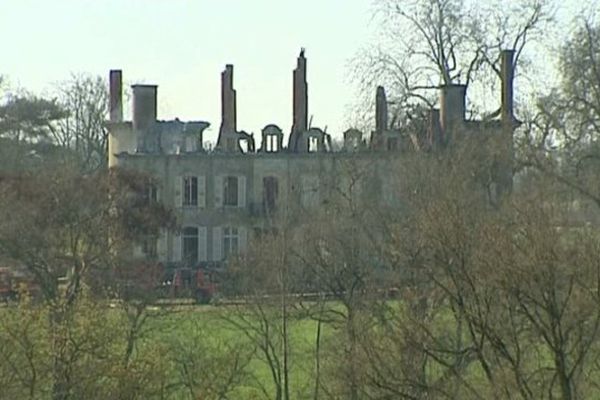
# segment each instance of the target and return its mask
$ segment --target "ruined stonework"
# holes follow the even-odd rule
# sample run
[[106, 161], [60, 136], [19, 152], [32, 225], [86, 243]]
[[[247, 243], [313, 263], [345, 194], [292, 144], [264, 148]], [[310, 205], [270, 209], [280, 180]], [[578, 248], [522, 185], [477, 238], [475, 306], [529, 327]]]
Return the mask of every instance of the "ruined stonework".
[[[512, 133], [517, 124], [513, 111], [513, 52], [502, 52], [502, 106], [499, 120], [473, 121], [465, 119], [465, 86], [456, 85], [440, 87], [440, 109], [430, 109], [424, 132], [404, 132], [389, 126], [386, 93], [383, 87], [378, 87], [376, 93], [375, 128], [368, 141], [360, 130], [350, 129], [343, 133], [343, 147], [338, 151], [333, 151], [330, 134], [317, 127], [309, 126], [308, 109], [307, 59], [302, 49], [293, 72], [293, 124], [285, 147], [284, 131], [275, 124], [267, 124], [260, 133], [260, 147], [256, 148], [253, 135], [238, 130], [236, 118], [237, 109], [233, 65], [227, 65], [221, 75], [221, 99], [222, 111], [218, 142], [214, 149], [203, 149], [203, 133], [210, 123], [203, 121], [157, 120], [157, 85], [133, 85], [133, 121], [122, 121], [122, 71], [110, 71], [109, 167], [125, 167], [147, 172], [156, 178], [157, 185], [149, 189], [149, 196], [175, 209], [181, 228], [179, 232], [164, 232], [152, 240], [153, 246], [143, 245], [135, 250], [139, 256], [151, 256], [166, 264], [193, 266], [218, 265], [231, 254], [244, 250], [255, 233], [268, 228], [274, 219], [283, 214], [301, 221], [303, 215], [353, 188], [351, 195], [370, 207], [398, 207], [403, 177], [399, 161], [409, 152], [441, 151], [463, 138], [493, 135], [498, 137], [499, 149], [492, 173], [496, 197], [510, 189], [512, 182]], [[359, 186], [355, 184], [358, 175], [361, 179]]]

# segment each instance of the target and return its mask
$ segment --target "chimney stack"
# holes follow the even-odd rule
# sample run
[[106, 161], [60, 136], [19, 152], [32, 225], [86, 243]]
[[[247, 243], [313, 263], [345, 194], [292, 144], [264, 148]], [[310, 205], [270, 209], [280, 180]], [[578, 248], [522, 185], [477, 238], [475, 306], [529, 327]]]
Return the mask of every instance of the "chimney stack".
[[293, 124], [288, 148], [293, 151], [296, 151], [296, 144], [300, 135], [308, 129], [308, 87], [306, 77], [306, 59], [304, 54], [305, 50], [302, 48], [297, 59], [297, 66], [293, 73]]
[[221, 90], [222, 114], [221, 131], [230, 132], [237, 132], [236, 99], [236, 92], [233, 87], [233, 65], [227, 64], [225, 69], [221, 75]]
[[122, 97], [122, 70], [110, 70], [109, 77], [109, 91], [110, 95], [109, 108], [109, 121], [113, 123], [122, 122], [123, 118]]
[[501, 53], [501, 68], [502, 88], [501, 97], [501, 115], [504, 122], [512, 123], [514, 119], [513, 98], [514, 63], [513, 62], [515, 50], [503, 50]]
[[144, 130], [151, 126], [156, 122], [157, 112], [157, 85], [132, 85], [133, 99], [133, 130]]
[[444, 139], [442, 131], [440, 125], [440, 110], [433, 108], [429, 110], [428, 133], [428, 145], [431, 147], [438, 147], [444, 143]]
[[466, 90], [466, 85], [453, 84], [451, 85], [446, 85], [441, 87], [440, 96], [440, 119], [444, 140], [448, 141], [451, 135], [451, 131], [458, 125], [465, 121], [466, 108], [465, 104]]
[[217, 143], [217, 147], [225, 150], [232, 151], [236, 150], [237, 146], [237, 121], [236, 98], [236, 92], [233, 87], [233, 65], [227, 64], [221, 75], [221, 124]]
[[376, 107], [375, 111], [376, 115], [376, 127], [375, 129], [378, 134], [388, 129], [388, 115], [387, 102], [386, 95], [384, 87], [378, 85], [376, 93]]

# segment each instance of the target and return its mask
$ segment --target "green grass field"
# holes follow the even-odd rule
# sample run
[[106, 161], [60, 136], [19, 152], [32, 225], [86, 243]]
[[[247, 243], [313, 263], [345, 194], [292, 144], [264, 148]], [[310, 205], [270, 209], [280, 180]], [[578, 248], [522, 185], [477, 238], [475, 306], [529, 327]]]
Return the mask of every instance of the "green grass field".
[[[205, 362], [207, 368], [211, 368], [210, 362], [223, 363], [227, 364], [228, 356], [235, 352], [252, 355], [239, 386], [232, 394], [230, 398], [263, 398], [262, 392], [275, 393], [275, 388], [269, 362], [261, 346], [268, 341], [273, 345], [272, 356], [282, 357], [282, 342], [279, 333], [281, 328], [279, 319], [276, 314], [269, 316], [270, 331], [253, 315], [246, 319], [242, 308], [233, 306], [186, 306], [177, 308], [166, 314], [160, 311], [148, 321], [148, 330], [144, 337], [143, 346], [165, 345], [185, 351], [190, 358], [196, 355], [199, 363]], [[288, 325], [289, 343], [289, 376], [291, 397], [299, 399], [311, 398], [314, 388], [316, 362], [315, 358], [317, 322], [308, 318], [297, 318], [292, 316]], [[322, 326], [322, 352], [326, 351], [333, 332], [331, 328]], [[235, 322], [244, 320], [251, 322], [243, 328], [234, 326]], [[176, 365], [171, 372], [175, 381], [180, 373]], [[210, 356], [197, 353], [205, 351], [214, 353]]]

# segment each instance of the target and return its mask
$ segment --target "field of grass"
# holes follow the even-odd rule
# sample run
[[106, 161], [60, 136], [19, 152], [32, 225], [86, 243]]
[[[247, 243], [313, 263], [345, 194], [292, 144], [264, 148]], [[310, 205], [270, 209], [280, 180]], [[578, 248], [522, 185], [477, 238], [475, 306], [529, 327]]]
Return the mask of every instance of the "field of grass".
[[[240, 307], [230, 306], [187, 306], [176, 308], [166, 314], [163, 310], [157, 311], [148, 322], [148, 330], [144, 336], [143, 346], [165, 345], [171, 349], [175, 348], [184, 352], [184, 357], [195, 358], [196, 365], [204, 363], [200, 368], [218, 368], [211, 363], [222, 363], [226, 365], [233, 353], [239, 353], [245, 356], [252, 354], [239, 385], [232, 394], [230, 398], [263, 398], [263, 390], [273, 397], [275, 390], [272, 374], [267, 357], [261, 346], [269, 344], [273, 345], [271, 356], [282, 357], [282, 343], [280, 335], [280, 322], [275, 314], [267, 319], [271, 325], [267, 330], [258, 317], [248, 317]], [[311, 398], [315, 383], [315, 358], [317, 322], [305, 317], [292, 318], [288, 325], [289, 341], [288, 345], [289, 375], [291, 397], [298, 399]], [[323, 326], [321, 340], [323, 353], [333, 337], [331, 328]], [[177, 380], [180, 373], [180, 367], [172, 365], [173, 380]], [[235, 327], [234, 323], [244, 321], [250, 322], [245, 328]], [[202, 354], [202, 352], [212, 352], [212, 354]]]

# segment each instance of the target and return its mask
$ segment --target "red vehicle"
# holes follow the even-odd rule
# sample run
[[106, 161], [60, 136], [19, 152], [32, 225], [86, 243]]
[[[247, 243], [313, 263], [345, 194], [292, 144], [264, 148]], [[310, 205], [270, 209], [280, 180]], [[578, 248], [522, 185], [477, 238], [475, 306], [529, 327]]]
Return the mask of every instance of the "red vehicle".
[[170, 284], [171, 290], [171, 295], [178, 298], [185, 297], [192, 297], [200, 304], [208, 304], [214, 297], [217, 289], [213, 273], [212, 273], [203, 269], [179, 268], [174, 270], [172, 278], [168, 284]]
[[35, 298], [39, 298], [41, 291], [40, 287], [31, 276], [30, 276], [24, 271], [17, 268], [4, 267], [0, 267], [0, 301], [16, 300], [20, 292], [25, 291], [31, 296]]
[[11, 271], [7, 268], [0, 268], [0, 300], [5, 301], [15, 298], [15, 293], [13, 289]]

